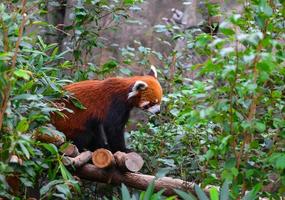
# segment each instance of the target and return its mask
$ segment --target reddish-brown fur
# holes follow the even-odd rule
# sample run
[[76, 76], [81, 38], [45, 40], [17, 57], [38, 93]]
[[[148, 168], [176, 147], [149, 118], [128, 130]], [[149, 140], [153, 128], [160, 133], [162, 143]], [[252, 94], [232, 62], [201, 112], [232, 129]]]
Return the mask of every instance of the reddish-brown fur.
[[[77, 134], [85, 131], [85, 127], [86, 123], [89, 119], [95, 118], [103, 122], [105, 118], [111, 103], [114, 98], [119, 98], [124, 101], [130, 103], [133, 107], [137, 107], [141, 101], [148, 101], [153, 102], [158, 101], [160, 104], [162, 95], [162, 91], [161, 87], [156, 78], [152, 76], [147, 75], [145, 76], [136, 76], [128, 78], [109, 78], [105, 80], [89, 80], [71, 84], [64, 88], [77, 98], [87, 109], [82, 110], [76, 107], [71, 103], [67, 101], [63, 101], [68, 108], [74, 110], [74, 113], [63, 112], [67, 116], [64, 118], [55, 114], [52, 115], [52, 122], [56, 128], [66, 134], [67, 138], [73, 139]], [[138, 80], [143, 81], [148, 84], [147, 89], [139, 92], [138, 95], [128, 100], [128, 94], [131, 90], [134, 84]]]

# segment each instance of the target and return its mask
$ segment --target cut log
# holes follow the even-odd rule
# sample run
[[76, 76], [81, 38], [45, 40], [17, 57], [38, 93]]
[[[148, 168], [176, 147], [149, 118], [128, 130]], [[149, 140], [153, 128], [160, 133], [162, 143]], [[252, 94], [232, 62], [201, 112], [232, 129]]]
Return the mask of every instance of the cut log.
[[113, 155], [109, 150], [101, 148], [102, 149], [98, 149], [93, 153], [92, 157], [92, 161], [95, 166], [99, 168], [109, 168], [115, 165], [121, 170], [125, 171], [138, 172], [142, 167], [144, 162], [141, 156], [138, 154], [134, 152], [128, 153], [121, 152], [119, 151], [117, 152]]
[[65, 156], [71, 157], [75, 157], [79, 155], [79, 151], [77, 147], [73, 144], [69, 144], [62, 152]]
[[60, 146], [61, 145], [65, 142], [65, 138], [63, 134], [56, 130], [52, 125], [48, 124], [47, 126], [43, 126], [35, 130], [33, 134], [33, 138], [36, 140], [46, 143], [52, 143], [56, 145], [56, 146]]
[[115, 160], [117, 165], [120, 169], [129, 171], [134, 172], [138, 172], [143, 166], [144, 162], [141, 156], [138, 154], [134, 152], [128, 153], [126, 153], [118, 151], [114, 155]]
[[9, 159], [9, 163], [21, 165], [20, 166], [24, 165], [23, 164], [23, 160], [19, 157], [16, 155], [11, 155]]
[[65, 166], [71, 166], [80, 167], [85, 164], [90, 160], [92, 156], [92, 152], [88, 151], [86, 151], [79, 154], [79, 155], [74, 158], [66, 156], [63, 157], [62, 161]]
[[92, 155], [92, 161], [95, 166], [102, 169], [104, 168], [108, 168], [112, 166], [114, 166], [115, 162], [114, 156], [113, 155], [109, 150], [101, 148], [102, 149], [97, 149]]
[[[164, 195], [173, 195], [177, 193], [172, 189], [178, 189], [194, 193], [194, 183], [190, 182], [183, 181], [183, 180], [166, 177], [155, 179], [155, 177], [153, 176], [128, 172], [122, 172], [115, 168], [109, 170], [101, 169], [91, 164], [87, 164], [75, 170], [75, 175], [83, 179], [87, 179], [93, 181], [106, 183], [110, 183], [116, 185], [123, 183], [126, 185], [136, 189], [145, 190], [152, 181], [155, 180], [154, 185], [155, 183], [155, 191], [159, 191], [165, 188]], [[204, 192], [208, 193], [208, 189]]]

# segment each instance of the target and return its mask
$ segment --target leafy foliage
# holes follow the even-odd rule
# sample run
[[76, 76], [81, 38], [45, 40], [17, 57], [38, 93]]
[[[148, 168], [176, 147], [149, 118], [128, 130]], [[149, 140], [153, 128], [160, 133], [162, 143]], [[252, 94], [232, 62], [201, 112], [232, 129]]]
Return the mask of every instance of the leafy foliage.
[[[61, 149], [50, 143], [42, 143], [34, 139], [37, 134], [56, 134], [60, 137], [64, 137], [63, 133], [56, 130], [52, 126], [46, 125], [49, 121], [50, 112], [60, 113], [64, 108], [53, 102], [63, 96], [70, 96], [62, 90], [62, 86], [71, 82], [72, 76], [65, 71], [72, 69], [74, 63], [65, 60], [63, 56], [71, 50], [60, 52], [60, 48], [57, 43], [45, 44], [45, 35], [39, 35], [37, 31], [46, 29], [47, 24], [39, 20], [42, 13], [45, 13], [45, 1], [7, 1], [0, 4], [0, 92], [0, 127], [1, 131], [0, 140], [0, 195], [9, 199], [20, 199], [29, 197], [30, 193], [36, 193], [36, 198], [54, 198], [67, 199], [80, 196], [79, 184], [65, 167], [62, 162]], [[117, 7], [110, 4], [106, 1], [82, 1], [81, 6], [77, 5], [75, 9], [74, 25], [65, 29], [71, 28], [75, 33], [75, 46], [72, 50], [77, 61], [76, 52], [83, 48], [87, 49], [94, 48], [99, 43], [96, 39], [98, 29], [84, 29], [85, 25], [95, 21], [99, 23], [103, 13], [114, 14], [113, 17], [120, 21], [115, 14], [123, 15], [121, 10], [125, 10], [137, 1], [124, 1], [122, 5], [117, 1], [113, 2]], [[104, 65], [101, 71], [96, 71], [98, 75], [107, 73], [117, 66], [117, 62], [113, 61]], [[73, 99], [76, 106], [85, 109], [79, 102]], [[81, 76], [86, 79], [86, 72], [82, 71]], [[73, 78], [78, 80], [83, 78]]]
[[177, 197], [175, 196], [165, 197], [162, 195], [164, 191], [165, 190], [162, 190], [158, 192], [154, 192], [154, 181], [152, 181], [147, 188], [146, 191], [142, 191], [138, 196], [134, 195], [131, 196], [130, 192], [124, 184], [123, 183], [121, 188], [122, 196], [121, 200], [150, 200], [148, 199], [157, 200], [162, 200], [160, 199], [169, 200], [173, 200]]
[[[190, 181], [202, 182], [204, 186], [211, 184], [215, 185], [225, 181], [231, 182], [231, 191], [230, 198], [237, 199], [250, 191], [243, 199], [254, 199], [257, 195], [277, 198], [278, 194], [284, 194], [284, 169], [283, 165], [284, 149], [284, 94], [284, 41], [284, 5], [283, 1], [271, 1], [259, 0], [245, 4], [243, 14], [234, 13], [223, 21], [220, 25], [220, 34], [214, 36], [195, 30], [179, 30], [177, 26], [163, 25], [156, 26], [159, 32], [172, 33], [174, 38], [183, 38], [186, 44], [184, 50], [173, 52], [171, 57], [164, 59], [166, 83], [170, 85], [170, 93], [166, 92], [164, 101], [167, 105], [161, 117], [154, 122], [143, 127], [131, 137], [136, 141], [133, 146], [140, 151], [147, 152], [149, 166], [157, 166], [147, 170], [156, 171], [167, 166], [170, 172], [180, 172], [179, 176], [183, 177]], [[203, 56], [202, 62], [197, 60], [188, 67], [184, 67], [194, 53]], [[175, 65], [176, 75], [171, 79], [169, 74], [173, 65]], [[158, 161], [167, 161], [172, 158], [171, 167], [168, 162], [152, 163]], [[268, 186], [273, 184], [273, 191], [268, 191]], [[194, 74], [190, 79], [188, 73]]]

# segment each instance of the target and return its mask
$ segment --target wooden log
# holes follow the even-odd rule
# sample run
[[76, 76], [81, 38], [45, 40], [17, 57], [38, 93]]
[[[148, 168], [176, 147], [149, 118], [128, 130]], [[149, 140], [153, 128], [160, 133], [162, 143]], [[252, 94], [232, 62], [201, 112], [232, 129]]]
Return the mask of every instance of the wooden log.
[[[155, 179], [155, 177], [153, 176], [128, 172], [122, 172], [115, 168], [109, 170], [101, 169], [91, 164], [87, 164], [75, 170], [75, 175], [83, 179], [87, 179], [93, 181], [106, 183], [110, 183], [115, 185], [119, 185], [123, 183], [128, 186], [141, 190], [145, 190], [152, 181], [155, 180], [154, 185], [155, 183], [155, 191], [159, 191], [165, 188], [164, 195], [168, 196], [177, 194], [173, 189], [178, 189], [190, 192], [194, 194], [194, 183], [190, 182], [183, 181], [183, 180], [166, 177]], [[208, 189], [204, 192], [208, 193]]]
[[9, 163], [16, 164], [18, 164], [22, 166], [23, 164], [23, 160], [16, 155], [11, 155], [9, 159]]
[[114, 156], [117, 166], [119, 166], [120, 169], [129, 171], [134, 172], [138, 172], [143, 166], [144, 162], [141, 156], [138, 154], [134, 152], [128, 153], [126, 153], [118, 151], [118, 152], [115, 153]]
[[48, 124], [49, 125], [45, 126], [39, 128], [34, 131], [33, 136], [34, 139], [45, 143], [52, 143], [56, 145], [56, 146], [60, 146], [61, 145], [65, 142], [65, 138], [63, 134], [56, 130], [52, 125]]
[[109, 168], [115, 165], [121, 170], [125, 171], [138, 172], [142, 167], [144, 162], [141, 156], [138, 154], [134, 152], [128, 153], [121, 152], [119, 151], [117, 152], [113, 155], [109, 150], [101, 148], [102, 149], [98, 149], [93, 153], [92, 157], [92, 161], [95, 166], [99, 168]]
[[115, 160], [113, 155], [110, 151], [106, 149], [101, 148], [96, 150], [95, 150], [92, 155], [92, 161], [95, 166], [102, 169], [104, 168], [108, 168], [115, 165]]
[[88, 151], [86, 151], [79, 154], [79, 155], [74, 158], [66, 156], [63, 157], [62, 161], [65, 166], [71, 166], [80, 167], [85, 164], [90, 160], [92, 156], [92, 152]]
[[77, 147], [73, 144], [69, 144], [66, 148], [63, 149], [62, 153], [66, 156], [71, 157], [75, 157], [79, 155], [79, 151]]

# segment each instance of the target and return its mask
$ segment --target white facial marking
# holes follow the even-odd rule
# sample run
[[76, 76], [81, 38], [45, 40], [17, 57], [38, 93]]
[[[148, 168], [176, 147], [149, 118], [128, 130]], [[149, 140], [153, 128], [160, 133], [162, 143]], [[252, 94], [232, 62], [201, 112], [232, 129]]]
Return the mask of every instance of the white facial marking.
[[160, 110], [160, 104], [157, 104], [147, 109], [148, 111], [154, 114], [158, 113]]
[[142, 108], [150, 103], [149, 101], [145, 101], [141, 103], [140, 103], [139, 107], [141, 107]]
[[132, 91], [145, 90], [148, 86], [148, 84], [146, 82], [138, 80], [139, 81], [136, 81], [132, 89]]
[[156, 77], [157, 79], [157, 73], [156, 69], [154, 65], [151, 65], [151, 70], [153, 71], [155, 79]]
[[128, 94], [128, 99], [130, 99], [130, 98], [135, 96], [139, 93], [137, 91], [133, 91]]
[[128, 95], [128, 99], [137, 95], [139, 90], [145, 90], [148, 86], [148, 84], [143, 81], [137, 80], [139, 81], [136, 81], [132, 89], [132, 90]]
[[157, 100], [156, 98], [155, 103], [158, 103], [158, 99]]

